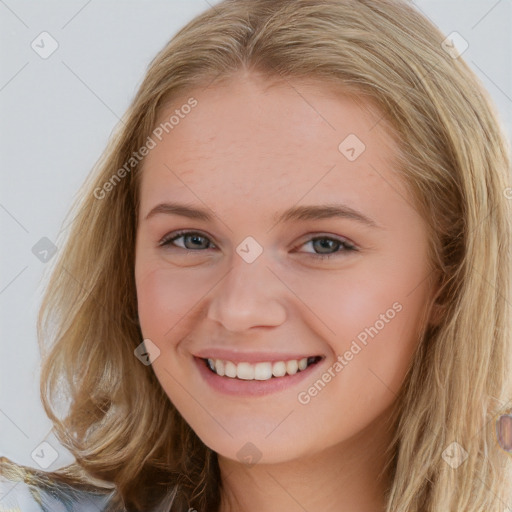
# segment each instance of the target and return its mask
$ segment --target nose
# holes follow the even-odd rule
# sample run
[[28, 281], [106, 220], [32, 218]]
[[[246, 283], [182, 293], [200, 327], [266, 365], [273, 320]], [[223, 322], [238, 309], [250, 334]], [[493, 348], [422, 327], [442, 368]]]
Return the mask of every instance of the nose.
[[207, 317], [223, 326], [226, 330], [234, 332], [242, 332], [252, 327], [277, 326], [283, 323], [287, 317], [283, 299], [286, 287], [267, 266], [266, 259], [263, 254], [252, 263], [248, 263], [236, 255], [233, 261], [233, 266], [221, 281], [212, 291], [212, 298], [209, 305]]

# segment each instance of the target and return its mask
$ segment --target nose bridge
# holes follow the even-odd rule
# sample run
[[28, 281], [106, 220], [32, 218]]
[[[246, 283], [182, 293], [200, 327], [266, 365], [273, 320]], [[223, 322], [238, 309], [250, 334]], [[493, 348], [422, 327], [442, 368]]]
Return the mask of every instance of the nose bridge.
[[272, 325], [278, 325], [285, 320], [285, 308], [280, 299], [283, 292], [283, 285], [267, 266], [269, 262], [264, 252], [250, 263], [238, 254], [234, 254], [232, 268], [215, 288], [209, 306], [208, 317], [222, 324], [228, 330], [233, 331], [244, 330], [253, 326]]

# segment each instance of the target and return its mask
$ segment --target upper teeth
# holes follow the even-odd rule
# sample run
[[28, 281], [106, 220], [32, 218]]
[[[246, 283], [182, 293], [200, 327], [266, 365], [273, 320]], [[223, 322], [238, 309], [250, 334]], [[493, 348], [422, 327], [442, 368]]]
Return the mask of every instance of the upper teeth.
[[237, 364], [233, 362], [224, 360], [207, 358], [209, 368], [220, 376], [224, 376], [246, 380], [267, 380], [273, 377], [281, 377], [287, 374], [292, 375], [296, 374], [300, 370], [304, 370], [308, 365], [308, 358], [303, 358], [299, 360], [294, 360], [273, 362], [261, 362], [254, 364], [246, 362], [241, 362]]

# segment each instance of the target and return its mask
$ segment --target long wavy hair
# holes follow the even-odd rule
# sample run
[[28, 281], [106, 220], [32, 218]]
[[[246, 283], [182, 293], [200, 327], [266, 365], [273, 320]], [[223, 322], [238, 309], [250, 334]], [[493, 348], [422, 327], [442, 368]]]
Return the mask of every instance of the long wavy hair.
[[[218, 511], [222, 484], [216, 453], [203, 444], [169, 400], [153, 372], [133, 355], [143, 338], [138, 320], [134, 267], [139, 181], [144, 161], [125, 166], [147, 142], [163, 109], [172, 101], [245, 70], [262, 73], [271, 80], [317, 79], [319, 83], [338, 84], [341, 94], [351, 94], [367, 105], [377, 105], [383, 122], [389, 123], [399, 144], [396, 167], [415, 200], [415, 206], [428, 224], [431, 260], [443, 279], [437, 302], [442, 313], [439, 324], [425, 329], [396, 402], [397, 422], [389, 459], [393, 479], [387, 493], [387, 512], [504, 512], [512, 476], [511, 456], [497, 445], [495, 419], [510, 410], [512, 395], [512, 216], [510, 147], [492, 100], [469, 66], [443, 43], [446, 37], [407, 0], [224, 0], [186, 24], [152, 60], [139, 90], [69, 212], [70, 226], [59, 247], [38, 316], [37, 329], [42, 356], [41, 399], [59, 440], [77, 458], [75, 463], [54, 473], [85, 482], [101, 483], [114, 494], [111, 510]], [[444, 460], [443, 453], [455, 441], [467, 452], [467, 458], [456, 470]]]

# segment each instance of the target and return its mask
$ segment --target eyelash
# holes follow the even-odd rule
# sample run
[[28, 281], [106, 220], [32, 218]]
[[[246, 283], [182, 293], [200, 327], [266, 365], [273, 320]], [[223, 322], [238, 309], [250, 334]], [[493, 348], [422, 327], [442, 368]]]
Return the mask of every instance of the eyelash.
[[[323, 236], [317, 236], [310, 239], [297, 247], [319, 240], [329, 240], [337, 242], [343, 247], [342, 251], [339, 250], [330, 254], [326, 254], [306, 253], [315, 258], [322, 260], [326, 260], [336, 256], [341, 253], [348, 252], [356, 252], [358, 249], [352, 244], [342, 238]], [[201, 233], [200, 232], [183, 230], [167, 235], [159, 242], [159, 246], [163, 247], [170, 244], [180, 238], [182, 238], [188, 235], [198, 235], [198, 236], [209, 240], [209, 238]], [[177, 248], [190, 252], [202, 252], [202, 250], [186, 249], [174, 246]]]

